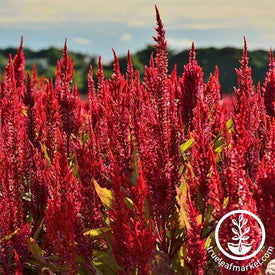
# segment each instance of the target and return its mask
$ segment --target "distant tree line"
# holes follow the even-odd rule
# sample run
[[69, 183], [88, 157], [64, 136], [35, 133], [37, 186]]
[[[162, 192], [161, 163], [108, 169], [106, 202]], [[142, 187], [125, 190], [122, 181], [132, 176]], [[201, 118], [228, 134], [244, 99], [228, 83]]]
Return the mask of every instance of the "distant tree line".
[[[232, 82], [235, 87], [237, 84], [237, 76], [235, 72], [232, 68], [238, 68], [240, 59], [242, 54], [242, 50], [230, 47], [219, 49], [211, 47], [211, 48], [196, 49], [196, 57], [204, 72], [204, 80], [207, 81], [210, 74], [214, 72], [216, 64], [220, 70], [220, 75], [219, 75], [223, 93], [232, 93], [233, 89]], [[56, 62], [62, 55], [62, 49], [58, 49], [54, 47], [49, 47], [51, 48], [35, 51], [24, 47], [24, 52], [26, 59], [26, 70], [32, 70], [32, 64], [35, 63], [39, 75], [44, 75], [45, 78], [55, 77]], [[83, 94], [87, 93], [87, 81], [86, 77], [91, 64], [96, 71], [97, 69], [97, 58], [80, 53], [68, 51], [75, 64], [76, 73], [74, 79], [77, 83], [78, 88]], [[252, 69], [252, 77], [256, 86], [259, 81], [263, 84], [268, 66], [269, 55], [268, 51], [259, 50], [249, 51], [250, 65]], [[170, 49], [168, 54], [169, 64], [169, 74], [173, 69], [174, 65], [177, 64], [178, 70], [178, 74], [181, 75], [184, 69], [184, 65], [188, 63], [189, 55], [189, 50], [184, 50], [180, 52], [175, 52]], [[143, 49], [132, 54], [132, 58], [133, 66], [141, 72], [142, 78], [144, 70], [144, 65], [148, 65], [148, 61], [152, 52], [155, 53], [153, 46], [148, 46]], [[10, 52], [14, 56], [17, 50], [16, 48], [7, 48], [0, 51], [0, 73], [2, 74], [7, 63], [7, 57]], [[126, 72], [127, 60], [126, 55], [119, 57], [122, 74]], [[104, 66], [104, 73], [106, 78], [111, 77], [113, 68], [111, 63]]]

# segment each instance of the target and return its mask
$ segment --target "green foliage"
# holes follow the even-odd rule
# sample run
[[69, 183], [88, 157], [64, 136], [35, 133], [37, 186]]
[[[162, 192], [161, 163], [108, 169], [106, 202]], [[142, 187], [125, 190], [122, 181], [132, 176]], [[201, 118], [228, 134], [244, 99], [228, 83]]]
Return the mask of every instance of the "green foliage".
[[111, 190], [101, 187], [93, 178], [92, 183], [93, 183], [95, 187], [95, 191], [96, 191], [102, 203], [106, 208], [111, 209], [112, 207], [112, 203], [113, 197], [112, 199], [112, 194]]

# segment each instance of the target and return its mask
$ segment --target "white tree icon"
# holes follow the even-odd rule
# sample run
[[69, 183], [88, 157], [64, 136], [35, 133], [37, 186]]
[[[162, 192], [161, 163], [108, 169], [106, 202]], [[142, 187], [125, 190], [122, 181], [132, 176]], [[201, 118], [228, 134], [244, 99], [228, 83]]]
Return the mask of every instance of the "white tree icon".
[[238, 218], [238, 222], [236, 219], [232, 219], [232, 223], [237, 227], [235, 228], [231, 228], [233, 233], [236, 235], [231, 239], [234, 241], [238, 241], [238, 243], [228, 243], [228, 247], [231, 252], [237, 255], [243, 255], [247, 253], [251, 250], [252, 246], [252, 243], [246, 243], [245, 241], [249, 240], [251, 238], [247, 235], [250, 231], [250, 227], [245, 227], [246, 223], [247, 225], [248, 219], [243, 219], [243, 214], [241, 214]]

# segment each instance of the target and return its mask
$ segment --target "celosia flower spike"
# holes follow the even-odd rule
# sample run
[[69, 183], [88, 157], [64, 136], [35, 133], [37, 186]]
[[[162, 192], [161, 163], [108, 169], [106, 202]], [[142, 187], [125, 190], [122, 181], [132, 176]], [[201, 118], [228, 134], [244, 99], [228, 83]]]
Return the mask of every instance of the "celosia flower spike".
[[96, 74], [98, 82], [97, 80], [97, 91], [98, 97], [102, 100], [104, 96], [104, 75], [103, 68], [101, 60], [101, 56], [99, 56], [98, 59], [98, 70]]
[[133, 85], [133, 83], [134, 71], [132, 62], [130, 52], [128, 49], [127, 60], [127, 81], [129, 89], [131, 89]]
[[197, 60], [195, 58], [195, 50], [194, 43], [192, 43], [192, 47], [189, 54], [189, 63], [184, 66], [184, 72], [182, 78], [180, 82], [181, 89], [180, 94], [181, 97], [179, 98], [181, 117], [183, 121], [182, 122], [186, 129], [190, 126], [192, 131], [193, 127], [192, 123], [193, 115], [193, 109], [196, 107], [198, 99], [202, 96], [203, 92], [203, 75], [202, 68], [198, 64]]
[[195, 47], [194, 42], [192, 42], [191, 51], [190, 49], [189, 56], [189, 62], [192, 63], [193, 63], [194, 60], [195, 62], [196, 55], [195, 51]]
[[14, 70], [16, 82], [16, 86], [22, 88], [23, 88], [25, 76], [25, 58], [23, 52], [23, 38], [21, 35], [21, 42], [16, 55], [14, 59]]
[[92, 118], [92, 123], [95, 124], [97, 120], [98, 112], [98, 103], [97, 96], [95, 90], [94, 82], [93, 77], [93, 69], [91, 64], [89, 68], [88, 79], [88, 112]]
[[274, 117], [275, 115], [275, 66], [273, 52], [271, 48], [270, 50], [270, 59], [269, 70], [266, 77], [265, 82], [263, 86], [264, 101], [267, 114], [272, 117]]
[[34, 146], [38, 146], [38, 145], [35, 140], [35, 127], [36, 121], [34, 103], [35, 105], [34, 98], [34, 93], [33, 86], [31, 78], [30, 73], [28, 73], [27, 78], [27, 82], [25, 90], [23, 96], [23, 101], [25, 105], [27, 108], [27, 115], [26, 130], [28, 137], [30, 141]]
[[67, 40], [66, 38], [64, 45], [63, 52], [63, 56], [60, 60], [60, 67], [61, 79], [64, 86], [65, 86], [64, 89], [68, 89], [69, 85], [70, 82], [71, 84], [74, 74], [74, 67], [73, 69], [74, 64], [69, 56], [67, 46]]
[[153, 46], [158, 50], [166, 51], [167, 46], [167, 42], [165, 40], [165, 31], [163, 27], [163, 24], [160, 17], [159, 11], [156, 5], [155, 6], [156, 13], [157, 27], [155, 29], [157, 32], [157, 37], [153, 36], [153, 38], [157, 43], [157, 44]]
[[244, 38], [244, 46], [243, 51], [242, 60], [240, 61], [241, 65], [240, 69], [235, 69], [238, 76], [238, 84], [239, 88], [234, 88], [235, 92], [235, 96], [234, 98], [235, 102], [234, 106], [235, 112], [236, 113], [240, 112], [239, 107], [240, 109], [241, 101], [241, 96], [244, 91], [247, 98], [252, 96], [253, 94], [254, 96], [255, 89], [253, 85], [253, 83], [251, 75], [251, 69], [248, 65], [249, 58], [248, 57], [247, 49], [247, 45], [245, 37]]
[[114, 72], [112, 76], [113, 79], [116, 80], [120, 80], [121, 74], [120, 69], [119, 60], [113, 47], [112, 49], [114, 57]]
[[244, 35], [244, 41], [243, 54], [243, 58], [241, 62], [243, 72], [244, 71], [247, 69], [248, 65], [248, 59], [249, 61], [248, 55], [247, 48], [248, 50], [246, 39]]

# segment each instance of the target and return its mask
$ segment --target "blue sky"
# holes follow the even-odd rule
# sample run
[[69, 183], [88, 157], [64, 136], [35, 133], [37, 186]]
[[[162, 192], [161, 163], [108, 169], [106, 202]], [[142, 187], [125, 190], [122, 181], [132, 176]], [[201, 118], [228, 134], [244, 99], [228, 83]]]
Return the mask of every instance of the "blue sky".
[[102, 55], [105, 62], [112, 57], [111, 47], [115, 48], [118, 54], [126, 54], [128, 48], [133, 52], [142, 48], [147, 44], [152, 44], [152, 35], [154, 34], [155, 18], [154, 3], [158, 5], [165, 28], [169, 47], [177, 51], [191, 47], [191, 41], [195, 42], [196, 47], [203, 47], [214, 46], [218, 47], [229, 46], [242, 47], [244, 34], [247, 39], [249, 49], [264, 49], [268, 50], [271, 45], [275, 48], [275, 14], [275, 0], [238, 0], [209, 0], [171, 0], [167, 1], [135, 0], [103, 0], [99, 1], [91, 0], [21, 0], [0, 0], [0, 48], [11, 46], [18, 46], [20, 39], [20, 35], [24, 35], [24, 45], [33, 49], [39, 49], [51, 46], [62, 47], [67, 36], [68, 40], [68, 49], [79, 51], [91, 55]]

